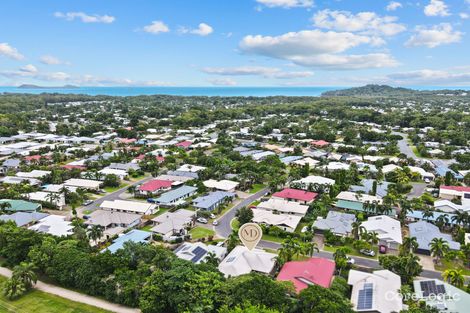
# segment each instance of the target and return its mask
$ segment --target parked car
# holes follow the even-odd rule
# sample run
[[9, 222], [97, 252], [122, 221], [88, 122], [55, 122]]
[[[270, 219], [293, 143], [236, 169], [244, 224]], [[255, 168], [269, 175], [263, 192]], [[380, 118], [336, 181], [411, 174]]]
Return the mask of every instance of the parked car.
[[215, 219], [216, 217], [216, 215], [212, 213], [211, 212], [210, 217], [211, 219]]
[[388, 249], [387, 246], [384, 245], [380, 245], [379, 248], [379, 253], [384, 254], [386, 254]]
[[220, 223], [216, 220], [214, 220], [212, 223], [212, 225], [216, 226]]
[[355, 264], [355, 260], [353, 258], [349, 257], [347, 257], [347, 263], [351, 265], [354, 265]]
[[196, 220], [200, 223], [207, 224], [208, 222], [208, 220], [206, 218], [200, 217]]
[[368, 256], [373, 256], [371, 257], [375, 256], [375, 252], [372, 250], [366, 249], [362, 249], [361, 248], [360, 253]]
[[90, 205], [95, 201], [91, 200], [87, 200], [83, 202], [83, 205], [86, 206]]

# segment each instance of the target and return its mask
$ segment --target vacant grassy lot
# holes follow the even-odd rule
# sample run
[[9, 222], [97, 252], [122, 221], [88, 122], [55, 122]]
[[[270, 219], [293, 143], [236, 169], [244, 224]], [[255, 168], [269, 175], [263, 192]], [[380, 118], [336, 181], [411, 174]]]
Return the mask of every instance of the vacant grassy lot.
[[261, 190], [266, 187], [265, 185], [261, 184], [254, 184], [250, 190], [249, 189], [249, 193], [251, 193], [252, 194], [257, 192]]
[[190, 231], [191, 237], [191, 238], [196, 240], [199, 239], [206, 237], [213, 236], [215, 235], [215, 232], [212, 230], [202, 227], [195, 227]]
[[[37, 313], [107, 313], [108, 311], [84, 304], [76, 302], [50, 294], [35, 290], [33, 290], [16, 300], [11, 301], [4, 297], [2, 293], [0, 293], [0, 312], [3, 313], [28, 313], [32, 312]], [[0, 286], [6, 281], [6, 277], [0, 276]]]

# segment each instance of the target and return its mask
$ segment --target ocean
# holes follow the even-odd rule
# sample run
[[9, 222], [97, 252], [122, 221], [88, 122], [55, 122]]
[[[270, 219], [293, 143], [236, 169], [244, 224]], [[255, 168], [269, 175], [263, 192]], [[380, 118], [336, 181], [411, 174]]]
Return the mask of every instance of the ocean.
[[317, 96], [326, 91], [342, 89], [347, 87], [84, 87], [67, 89], [61, 88], [49, 88], [25, 89], [14, 87], [0, 87], [0, 93], [25, 93], [32, 94], [51, 93], [74, 94], [99, 95], [120, 96], [154, 95], [158, 94], [163, 95], [192, 96], [255, 96], [259, 97], [272, 96]]

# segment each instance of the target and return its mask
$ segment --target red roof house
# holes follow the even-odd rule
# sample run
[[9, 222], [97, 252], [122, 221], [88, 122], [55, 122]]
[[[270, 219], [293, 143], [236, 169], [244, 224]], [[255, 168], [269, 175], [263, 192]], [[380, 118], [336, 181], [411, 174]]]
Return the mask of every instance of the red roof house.
[[139, 188], [139, 190], [144, 193], [154, 193], [163, 190], [171, 189], [173, 182], [169, 180], [161, 180], [155, 179], [142, 184]]
[[301, 203], [308, 204], [314, 201], [318, 195], [317, 193], [297, 189], [287, 188], [279, 192], [274, 193], [272, 196], [277, 198], [281, 198], [286, 200], [299, 202]]
[[187, 140], [185, 141], [183, 141], [176, 144], [177, 147], [182, 147], [180, 148], [188, 149], [192, 144], [192, 142]]
[[328, 146], [329, 144], [330, 143], [324, 140], [315, 140], [311, 142], [311, 145], [322, 148]]
[[[156, 156], [155, 159], [160, 163], [164, 162], [165, 158], [162, 156]], [[140, 154], [140, 155], [135, 158], [135, 159], [140, 161], [144, 159], [145, 158], [145, 154]]]
[[277, 278], [278, 281], [290, 281], [295, 285], [297, 293], [311, 285], [315, 284], [325, 288], [329, 288], [333, 279], [335, 269], [335, 265], [334, 261], [322, 258], [311, 258], [306, 261], [295, 261], [287, 262], [282, 268]]

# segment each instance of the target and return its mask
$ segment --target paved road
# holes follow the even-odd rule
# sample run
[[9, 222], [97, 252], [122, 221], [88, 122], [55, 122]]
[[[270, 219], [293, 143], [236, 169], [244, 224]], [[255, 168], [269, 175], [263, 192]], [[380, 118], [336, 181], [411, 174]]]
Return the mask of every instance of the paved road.
[[235, 216], [237, 209], [247, 206], [253, 202], [259, 199], [265, 195], [269, 192], [269, 188], [265, 188], [253, 194], [236, 204], [224, 214], [224, 215], [217, 219], [220, 225], [215, 226], [214, 229], [219, 237], [227, 238], [231, 234], [232, 230], [230, 223]]
[[427, 184], [425, 183], [411, 182], [412, 188], [411, 192], [407, 194], [407, 198], [410, 199], [417, 198], [421, 196], [425, 191], [426, 187], [427, 189]]
[[[133, 308], [130, 308], [87, 295], [53, 285], [38, 281], [34, 288], [41, 291], [59, 296], [68, 299], [72, 301], [83, 303], [113, 312], [122, 313], [137, 313], [141, 310]], [[0, 267], [0, 275], [8, 277], [11, 277], [11, 270], [4, 267]], [[15, 302], [9, 303], [11, 306], [15, 306]]]
[[[370, 268], [377, 269], [382, 269], [378, 261], [371, 259], [354, 256], [355, 263], [357, 266]], [[257, 247], [259, 248], [263, 248], [275, 250], [279, 249], [281, 246], [281, 244], [274, 242], [267, 241], [261, 240]], [[437, 271], [423, 270], [420, 276], [425, 278], [438, 279], [442, 280], [442, 273]], [[315, 252], [313, 256], [316, 256], [332, 260], [334, 260], [333, 253], [326, 251]], [[469, 282], [470, 280], [470, 276], [465, 279]]]
[[114, 192], [107, 194], [100, 198], [93, 201], [93, 203], [87, 206], [83, 206], [77, 209], [77, 213], [79, 217], [82, 217], [84, 211], [93, 211], [99, 208], [100, 205], [106, 200], [112, 201], [115, 200], [120, 199], [120, 195], [124, 192], [131, 186], [135, 186], [144, 183], [153, 179], [155, 178], [150, 176], [151, 177], [146, 177], [142, 179], [124, 187], [119, 189]]

